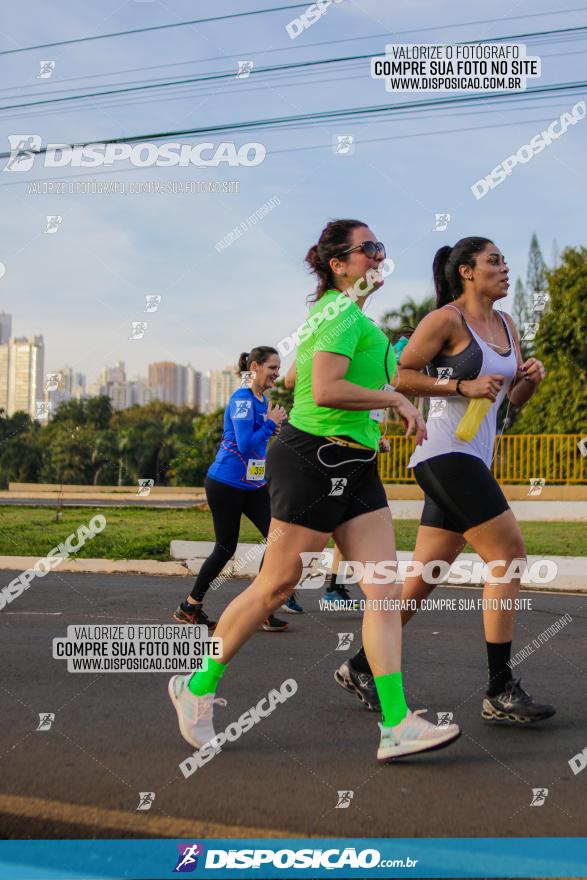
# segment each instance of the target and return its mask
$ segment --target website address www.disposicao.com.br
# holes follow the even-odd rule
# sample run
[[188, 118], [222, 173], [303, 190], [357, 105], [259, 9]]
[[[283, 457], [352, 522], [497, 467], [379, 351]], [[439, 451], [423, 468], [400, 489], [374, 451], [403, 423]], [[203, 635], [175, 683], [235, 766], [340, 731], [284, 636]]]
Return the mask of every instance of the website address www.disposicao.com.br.
[[344, 868], [358, 869], [393, 868], [414, 868], [419, 860], [408, 857], [395, 859], [382, 859], [380, 852], [376, 849], [366, 849], [358, 850], [352, 846], [345, 848], [315, 849], [310, 848], [296, 849], [232, 849], [228, 850], [214, 849], [206, 849], [204, 868], [209, 869], [240, 869], [259, 868], [266, 865], [279, 869], [323, 869], [332, 870]]

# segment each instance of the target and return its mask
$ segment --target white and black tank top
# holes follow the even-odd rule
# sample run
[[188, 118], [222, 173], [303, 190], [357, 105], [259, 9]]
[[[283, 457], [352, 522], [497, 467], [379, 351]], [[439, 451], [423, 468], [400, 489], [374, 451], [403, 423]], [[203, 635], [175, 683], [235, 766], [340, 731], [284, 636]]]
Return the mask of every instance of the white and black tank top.
[[460, 313], [463, 322], [471, 337], [469, 344], [463, 351], [455, 355], [438, 354], [426, 368], [428, 375], [439, 377], [441, 368], [451, 368], [450, 379], [474, 379], [489, 374], [499, 374], [504, 376], [504, 381], [497, 398], [484, 418], [474, 438], [468, 442], [460, 441], [454, 434], [471, 400], [462, 396], [430, 397], [430, 407], [426, 425], [428, 436], [421, 446], [417, 446], [410, 459], [409, 468], [434, 457], [453, 452], [464, 453], [479, 457], [489, 468], [492, 462], [496, 428], [497, 412], [517, 372], [517, 354], [505, 319], [500, 315], [505, 329], [509, 345], [508, 351], [502, 354], [497, 352], [468, 325], [461, 311], [455, 306], [450, 306]]

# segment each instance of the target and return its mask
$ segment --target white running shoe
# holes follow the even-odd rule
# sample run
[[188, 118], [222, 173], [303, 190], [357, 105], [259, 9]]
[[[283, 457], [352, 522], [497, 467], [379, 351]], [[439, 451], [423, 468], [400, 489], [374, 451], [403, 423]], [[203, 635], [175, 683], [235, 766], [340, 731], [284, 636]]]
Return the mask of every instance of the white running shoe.
[[399, 757], [421, 752], [438, 749], [447, 746], [461, 735], [461, 731], [457, 724], [451, 724], [441, 727], [436, 726], [419, 716], [428, 710], [417, 710], [413, 713], [409, 710], [406, 717], [397, 725], [390, 727], [385, 727], [380, 723], [381, 739], [377, 754], [378, 761], [384, 763]]
[[168, 682], [168, 693], [177, 713], [180, 731], [184, 739], [191, 745], [198, 749], [202, 747], [215, 737], [212, 717], [214, 704], [226, 706], [227, 700], [220, 698], [216, 698], [214, 694], [208, 694], [200, 697], [195, 695], [189, 690], [188, 683], [191, 677], [191, 673], [186, 675], [175, 675]]

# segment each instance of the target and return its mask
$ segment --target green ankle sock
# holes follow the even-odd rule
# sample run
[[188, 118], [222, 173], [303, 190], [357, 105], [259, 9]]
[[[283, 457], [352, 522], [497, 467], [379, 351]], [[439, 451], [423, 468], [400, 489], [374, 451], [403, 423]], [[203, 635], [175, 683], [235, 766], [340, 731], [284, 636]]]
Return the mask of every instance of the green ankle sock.
[[228, 664], [223, 664], [208, 656], [208, 662], [207, 669], [196, 672], [193, 674], [188, 684], [189, 689], [195, 696], [202, 696], [215, 693], [221, 678]]
[[396, 672], [384, 675], [374, 676], [374, 680], [381, 705], [383, 718], [383, 725], [386, 727], [394, 726], [400, 723], [406, 716], [408, 712], [408, 707], [405, 700], [401, 672]]

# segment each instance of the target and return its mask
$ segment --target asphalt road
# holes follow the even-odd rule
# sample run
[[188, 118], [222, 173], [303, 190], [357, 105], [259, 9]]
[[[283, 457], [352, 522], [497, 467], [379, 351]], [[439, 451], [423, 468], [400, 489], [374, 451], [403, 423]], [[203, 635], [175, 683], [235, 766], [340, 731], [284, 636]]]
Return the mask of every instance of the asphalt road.
[[[6, 837], [182, 837], [198, 832], [202, 836], [319, 836], [354, 837], [583, 836], [587, 773], [574, 776], [567, 761], [587, 746], [584, 718], [587, 620], [587, 596], [531, 594], [532, 610], [521, 612], [514, 650], [519, 650], [568, 611], [573, 621], [519, 666], [527, 690], [559, 706], [555, 719], [530, 729], [500, 728], [481, 721], [480, 708], [486, 671], [480, 611], [421, 612], [406, 630], [404, 670], [411, 708], [427, 707], [434, 722], [438, 711], [452, 711], [465, 732], [452, 748], [381, 767], [376, 763], [377, 717], [335, 684], [331, 673], [350, 653], [336, 650], [339, 632], [353, 632], [359, 638], [360, 614], [318, 611], [319, 591], [302, 594], [305, 616], [285, 615], [291, 627], [286, 634], [257, 633], [229, 668], [218, 693], [229, 702], [215, 714], [218, 731], [290, 677], [298, 682], [298, 692], [187, 780], [177, 766], [192, 750], [179, 736], [176, 717], [166, 694], [167, 673], [70, 674], [64, 661], [52, 660], [52, 638], [65, 635], [67, 624], [165, 623], [190, 581], [176, 578], [53, 573], [36, 582], [0, 614], [2, 654], [0, 756], [0, 820]], [[233, 580], [211, 595], [207, 608], [215, 616], [246, 582]], [[443, 598], [479, 598], [476, 589], [442, 589]], [[150, 811], [137, 811], [139, 792], [156, 792]], [[56, 714], [50, 731], [36, 731], [39, 712]], [[530, 806], [534, 788], [549, 789], [543, 806]], [[339, 790], [354, 792], [348, 808], [336, 808]], [[15, 573], [0, 572], [0, 587], [9, 582]]]

